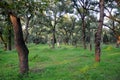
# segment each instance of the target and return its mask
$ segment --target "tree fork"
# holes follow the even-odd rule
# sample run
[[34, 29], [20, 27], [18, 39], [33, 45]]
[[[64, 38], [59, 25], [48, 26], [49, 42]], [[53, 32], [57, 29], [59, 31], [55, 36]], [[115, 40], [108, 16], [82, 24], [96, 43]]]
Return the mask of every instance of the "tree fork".
[[12, 13], [9, 13], [10, 19], [13, 26], [14, 36], [15, 45], [17, 50], [19, 59], [20, 73], [21, 74], [27, 73], [29, 71], [28, 60], [28, 53], [29, 53], [28, 49], [25, 44], [23, 37], [23, 35], [21, 25], [20, 18], [19, 18]]

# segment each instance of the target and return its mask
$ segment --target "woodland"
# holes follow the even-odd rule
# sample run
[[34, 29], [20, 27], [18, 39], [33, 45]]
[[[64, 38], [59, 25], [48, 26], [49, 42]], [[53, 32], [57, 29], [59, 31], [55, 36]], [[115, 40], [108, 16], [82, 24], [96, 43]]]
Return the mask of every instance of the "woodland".
[[119, 69], [120, 63], [120, 46], [119, 48], [120, 42], [120, 0], [0, 0], [0, 80], [120, 80], [120, 67]]

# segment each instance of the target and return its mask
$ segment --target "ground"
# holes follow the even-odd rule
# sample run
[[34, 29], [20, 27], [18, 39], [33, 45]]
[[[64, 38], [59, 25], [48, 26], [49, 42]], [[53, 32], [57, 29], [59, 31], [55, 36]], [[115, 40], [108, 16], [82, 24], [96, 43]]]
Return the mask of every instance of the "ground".
[[120, 71], [120, 48], [116, 48], [112, 45], [102, 45], [101, 63], [96, 63], [94, 59], [94, 49], [93, 51], [85, 50], [81, 47], [76, 48], [72, 46], [66, 46], [64, 45], [59, 48], [52, 49], [47, 45], [43, 45], [41, 44], [37, 45], [33, 44], [29, 44], [28, 46], [29, 50], [29, 64], [30, 70], [28, 75], [26, 76], [21, 77], [19, 73], [19, 67], [18, 56], [16, 50], [8, 51], [2, 51], [4, 50], [0, 49], [0, 80], [120, 80], [120, 75], [119, 77]]

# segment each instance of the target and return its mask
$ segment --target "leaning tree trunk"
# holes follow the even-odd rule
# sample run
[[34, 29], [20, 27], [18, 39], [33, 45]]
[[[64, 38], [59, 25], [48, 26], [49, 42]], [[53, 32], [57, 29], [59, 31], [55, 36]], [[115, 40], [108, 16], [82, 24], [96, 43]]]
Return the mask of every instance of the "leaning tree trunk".
[[95, 60], [96, 62], [100, 62], [100, 58], [101, 50], [100, 46], [101, 40], [101, 36], [103, 23], [104, 17], [104, 0], [99, 0], [100, 6], [100, 15], [98, 28], [96, 33], [95, 34]]
[[19, 59], [20, 71], [21, 74], [27, 73], [29, 69], [28, 62], [28, 53], [29, 53], [28, 49], [25, 44], [23, 37], [23, 35], [21, 25], [20, 18], [18, 18], [13, 14], [11, 13], [9, 14], [10, 18], [11, 21], [13, 26], [14, 34], [15, 45], [18, 52]]

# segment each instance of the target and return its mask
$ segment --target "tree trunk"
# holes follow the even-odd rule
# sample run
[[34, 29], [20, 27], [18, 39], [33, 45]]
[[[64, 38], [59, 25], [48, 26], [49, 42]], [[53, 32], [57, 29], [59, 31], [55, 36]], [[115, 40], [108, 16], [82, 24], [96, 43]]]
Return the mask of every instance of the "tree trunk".
[[28, 42], [28, 38], [29, 34], [28, 29], [29, 25], [30, 17], [29, 18], [26, 14], [26, 24], [25, 28], [26, 34], [24, 41], [27, 43]]
[[82, 19], [82, 29], [83, 41], [83, 45], [85, 50], [86, 48], [86, 41], [85, 37], [86, 39], [86, 35], [85, 32], [86, 34], [85, 29], [86, 29], [85, 24], [85, 19], [84, 21], [85, 17], [84, 13], [83, 12]]
[[15, 45], [18, 52], [19, 61], [20, 69], [20, 73], [22, 74], [27, 73], [29, 69], [28, 62], [28, 53], [29, 53], [28, 49], [25, 44], [23, 37], [23, 35], [21, 25], [20, 18], [18, 18], [14, 15], [11, 13], [9, 14], [11, 22], [13, 26], [14, 34]]
[[118, 36], [117, 39], [116, 47], [119, 48], [120, 40], [120, 36]]
[[96, 62], [100, 62], [100, 58], [101, 50], [100, 46], [101, 40], [101, 36], [103, 23], [104, 17], [104, 0], [99, 0], [100, 6], [100, 15], [98, 28], [96, 33], [95, 34], [95, 60]]
[[55, 48], [56, 39], [55, 36], [55, 28], [54, 26], [53, 31], [52, 42], [52, 48]]
[[80, 2], [84, 4], [80, 4], [84, 10], [82, 11], [84, 12], [81, 12], [77, 4], [77, 1], [75, 0], [71, 0], [73, 1], [75, 6], [76, 6], [76, 8], [80, 15], [82, 19], [82, 33], [83, 37], [82, 35], [83, 45], [84, 49], [88, 48], [86, 46], [86, 41], [85, 37], [86, 39], [86, 34], [85, 29], [86, 31], [85, 19], [86, 13], [85, 9], [87, 5], [87, 4], [84, 3], [87, 2], [83, 0]]
[[12, 39], [11, 41], [12, 36], [11, 27], [8, 32], [9, 33], [8, 36], [8, 50], [11, 50], [12, 48]]
[[91, 25], [89, 23], [88, 28], [88, 38], [89, 48], [91, 52], [92, 50], [92, 43], [91, 39], [92, 35], [92, 32], [89, 26]]
[[91, 52], [92, 50], [92, 43], [91, 38], [92, 34], [91, 36], [92, 31], [91, 33], [90, 29], [89, 27], [88, 31], [89, 35], [88, 33], [89, 37], [89, 48]]

